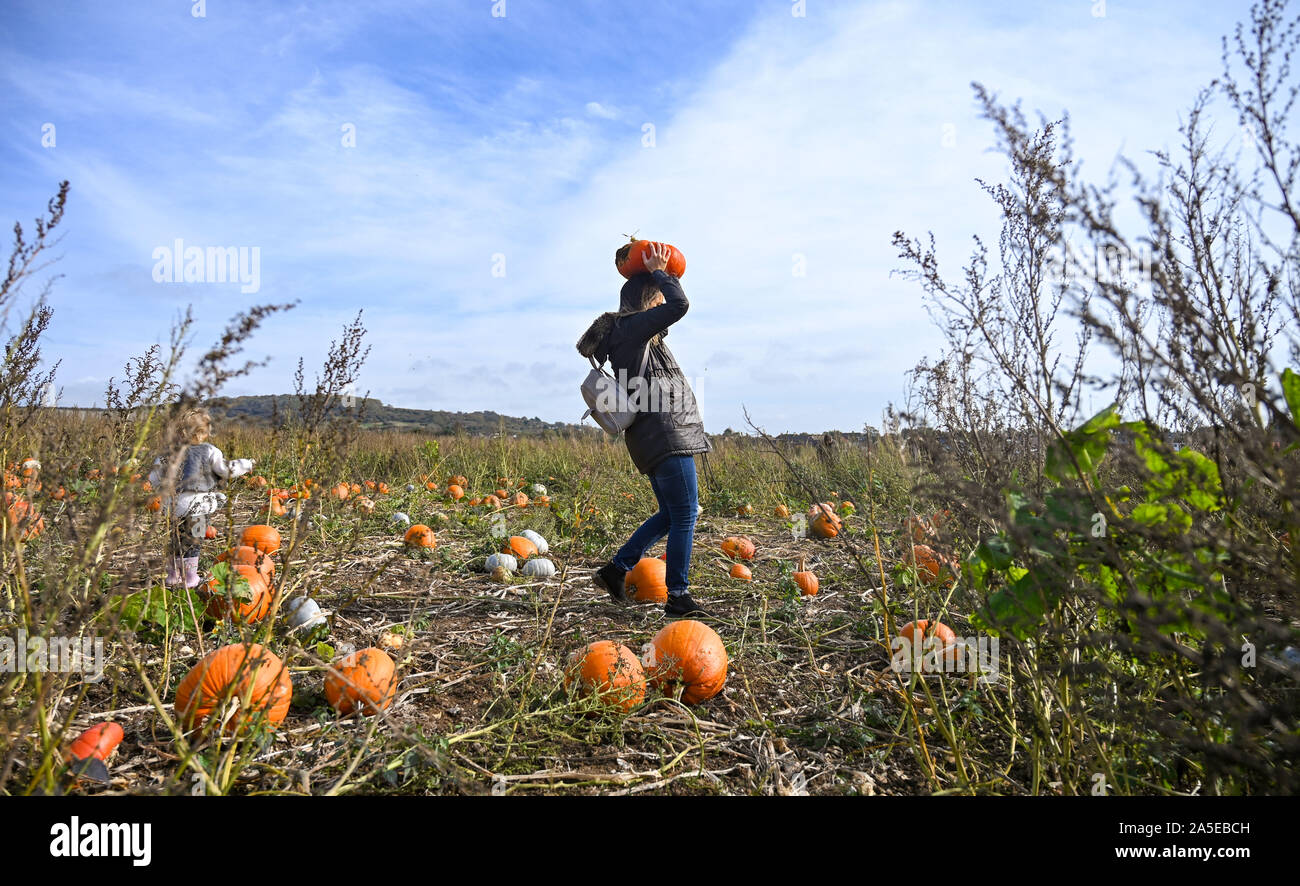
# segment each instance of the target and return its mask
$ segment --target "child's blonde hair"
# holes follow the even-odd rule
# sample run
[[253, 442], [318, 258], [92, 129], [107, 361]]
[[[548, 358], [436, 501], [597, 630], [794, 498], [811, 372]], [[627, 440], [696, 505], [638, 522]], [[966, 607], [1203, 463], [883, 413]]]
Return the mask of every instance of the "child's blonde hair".
[[204, 409], [189, 409], [181, 415], [177, 427], [177, 436], [183, 443], [193, 445], [200, 444], [207, 441], [211, 434], [211, 415]]

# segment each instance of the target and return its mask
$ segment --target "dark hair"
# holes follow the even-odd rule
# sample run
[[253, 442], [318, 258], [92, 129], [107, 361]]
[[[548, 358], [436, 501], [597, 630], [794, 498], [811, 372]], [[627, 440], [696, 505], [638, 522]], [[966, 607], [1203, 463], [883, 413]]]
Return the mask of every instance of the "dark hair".
[[[626, 316], [640, 312], [648, 308], [654, 296], [662, 293], [652, 274], [647, 273], [634, 275], [621, 287], [620, 296], [619, 316]], [[653, 337], [652, 342], [659, 345], [668, 330], [664, 330]]]

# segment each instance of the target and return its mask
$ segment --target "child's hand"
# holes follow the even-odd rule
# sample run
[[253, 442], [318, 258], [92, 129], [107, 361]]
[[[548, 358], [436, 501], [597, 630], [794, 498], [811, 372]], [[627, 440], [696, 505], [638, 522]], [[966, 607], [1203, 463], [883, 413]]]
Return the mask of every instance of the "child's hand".
[[643, 263], [647, 272], [666, 269], [671, 256], [670, 247], [666, 244], [652, 243], [646, 252]]

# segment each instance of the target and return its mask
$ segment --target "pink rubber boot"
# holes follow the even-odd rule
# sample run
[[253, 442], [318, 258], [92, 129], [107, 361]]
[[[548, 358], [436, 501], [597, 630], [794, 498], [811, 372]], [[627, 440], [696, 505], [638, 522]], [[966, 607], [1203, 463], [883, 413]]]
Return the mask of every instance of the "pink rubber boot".
[[165, 580], [166, 586], [171, 587], [175, 587], [180, 586], [182, 582], [181, 573], [181, 558], [170, 555], [167, 560], [167, 572]]
[[184, 581], [186, 588], [193, 588], [199, 585], [201, 581], [198, 569], [199, 561], [198, 557], [184, 559], [185, 576]]

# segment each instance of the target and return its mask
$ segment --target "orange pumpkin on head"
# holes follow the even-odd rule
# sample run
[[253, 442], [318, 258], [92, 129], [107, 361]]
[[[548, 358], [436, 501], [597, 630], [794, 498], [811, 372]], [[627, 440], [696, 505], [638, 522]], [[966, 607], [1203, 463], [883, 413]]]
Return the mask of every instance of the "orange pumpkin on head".
[[652, 246], [667, 246], [670, 256], [665, 271], [672, 276], [679, 278], [683, 276], [686, 268], [686, 261], [683, 253], [675, 246], [642, 239], [630, 238], [628, 243], [616, 250], [615, 259], [616, 270], [625, 278], [630, 278], [635, 275], [646, 273], [645, 261]]

